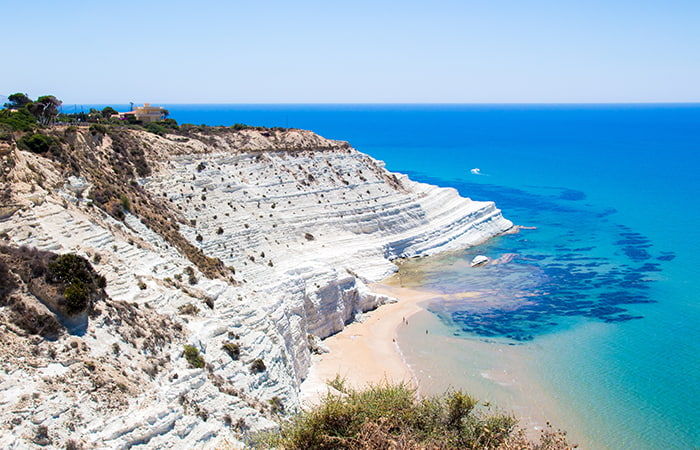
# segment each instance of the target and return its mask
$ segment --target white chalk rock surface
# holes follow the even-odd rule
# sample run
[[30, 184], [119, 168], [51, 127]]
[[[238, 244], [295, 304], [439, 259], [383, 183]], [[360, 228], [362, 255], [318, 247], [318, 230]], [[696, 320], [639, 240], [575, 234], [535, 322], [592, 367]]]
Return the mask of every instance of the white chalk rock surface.
[[[287, 412], [299, 408], [298, 389], [306, 375], [319, 339], [339, 331], [359, 313], [372, 309], [392, 299], [370, 292], [365, 283], [381, 280], [397, 270], [390, 260], [470, 247], [512, 228], [492, 202], [480, 202], [461, 197], [455, 190], [410, 181], [405, 175], [389, 173], [383, 164], [339, 141], [332, 141], [303, 130], [273, 131], [246, 130], [163, 137], [136, 131], [152, 171], [136, 181], [147, 194], [158, 199], [182, 221], [178, 231], [208, 257], [220, 259], [232, 271], [229, 278], [207, 279], [183, 253], [140, 220], [137, 211], [120, 222], [91, 204], [84, 194], [92, 189], [88, 178], [62, 175], [61, 169], [32, 154], [15, 149], [15, 199], [22, 207], [0, 222], [2, 244], [31, 246], [60, 253], [73, 252], [87, 257], [107, 280], [107, 292], [112, 300], [125, 301], [182, 324], [183, 337], [162, 349], [168, 360], [153, 378], [140, 374], [138, 384], [117, 407], [105, 409], [80, 386], [71, 387], [71, 374], [78, 370], [60, 351], [69, 339], [80, 339], [89, 357], [98, 359], [119, 346], [124, 367], [132, 367], [140, 350], [93, 322], [82, 336], [63, 336], [54, 344], [60, 356], [37, 356], [32, 364], [5, 358], [0, 376], [0, 417], [5, 427], [0, 435], [1, 448], [23, 448], [42, 438], [38, 433], [45, 430], [52, 445], [64, 447], [69, 438], [88, 447], [207, 448], [228, 442], [234, 449], [248, 432], [274, 427], [275, 409], [269, 405], [279, 402]], [[181, 354], [185, 343], [197, 347], [207, 364], [203, 369], [190, 369]], [[41, 170], [54, 188], [31, 187], [21, 181], [29, 167]], [[235, 359], [221, 346], [233, 342], [241, 352]], [[111, 141], [106, 135], [98, 151], [108, 151]], [[181, 306], [196, 306], [197, 313], [183, 314]], [[264, 363], [264, 371], [250, 370], [257, 359]], [[56, 383], [68, 386], [56, 391]], [[78, 136], [87, 141], [86, 131]]]

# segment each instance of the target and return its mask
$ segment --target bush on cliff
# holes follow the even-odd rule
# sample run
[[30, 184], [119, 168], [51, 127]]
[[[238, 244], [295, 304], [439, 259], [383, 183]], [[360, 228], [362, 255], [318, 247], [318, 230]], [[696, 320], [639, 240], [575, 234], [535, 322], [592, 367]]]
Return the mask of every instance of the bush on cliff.
[[238, 360], [240, 356], [240, 347], [238, 344], [231, 342], [227, 342], [222, 345], [222, 349], [234, 360]]
[[159, 123], [164, 127], [173, 130], [179, 130], [179, 126], [176, 120], [171, 118], [167, 118], [157, 123]]
[[144, 124], [144, 128], [151, 133], [163, 136], [168, 132], [167, 128], [162, 125], [162, 124], [156, 122], [152, 122], [145, 125]]
[[108, 129], [105, 125], [97, 123], [92, 123], [89, 128], [89, 131], [91, 135], [103, 135], [107, 134]]
[[0, 122], [9, 126], [14, 130], [21, 131], [30, 131], [38, 127], [36, 118], [24, 107], [16, 111], [4, 110], [0, 110]]
[[[97, 273], [87, 260], [75, 254], [60, 255], [26, 246], [19, 247], [0, 245], [0, 307], [7, 307], [8, 318], [16, 326], [31, 334], [36, 334], [52, 339], [57, 338], [65, 326], [58, 320], [63, 320], [63, 316], [72, 317], [92, 307], [93, 302], [104, 297], [105, 278]], [[19, 290], [24, 295], [14, 295]], [[39, 304], [45, 305], [48, 310]]]
[[205, 368], [205, 361], [203, 357], [197, 348], [191, 345], [184, 345], [184, 356], [191, 368]]
[[61, 154], [61, 145], [59, 140], [51, 136], [37, 133], [35, 134], [27, 134], [21, 137], [17, 143], [21, 149], [30, 151], [34, 153], [44, 154], [50, 151], [53, 154]]
[[261, 373], [267, 370], [267, 368], [263, 360], [261, 359], [255, 359], [251, 365], [250, 368], [250, 372], [253, 374]]
[[63, 301], [59, 301], [58, 306], [62, 308], [67, 315], [72, 315], [80, 313], [86, 310], [90, 305], [91, 298], [97, 296], [100, 290], [106, 286], [106, 282], [104, 277], [98, 274], [86, 259], [76, 254], [65, 254], [59, 256], [47, 264], [46, 281], [53, 283], [62, 283], [65, 287], [63, 291]]
[[66, 311], [70, 314], [78, 313], [84, 311], [87, 307], [89, 303], [89, 292], [85, 284], [79, 281], [72, 283], [65, 288], [64, 293], [64, 304]]
[[12, 126], [7, 124], [0, 121], [0, 141], [6, 141], [11, 142], [13, 139], [13, 128]]
[[460, 391], [454, 391], [440, 396], [418, 399], [414, 390], [404, 384], [380, 384], [359, 391], [347, 388], [340, 394], [328, 394], [316, 408], [300, 413], [281, 425], [280, 433], [265, 436], [258, 444], [260, 448], [301, 449], [428, 449], [561, 449], [570, 448], [562, 432], [544, 432], [540, 443], [531, 443], [526, 440], [523, 432], [518, 429], [516, 419], [509, 415], [491, 412], [478, 406], [477, 400]]

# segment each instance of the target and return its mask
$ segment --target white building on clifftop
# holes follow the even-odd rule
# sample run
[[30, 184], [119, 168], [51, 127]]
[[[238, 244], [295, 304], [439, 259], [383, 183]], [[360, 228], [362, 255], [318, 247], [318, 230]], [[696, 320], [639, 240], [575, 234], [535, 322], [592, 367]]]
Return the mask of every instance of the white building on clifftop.
[[113, 118], [117, 118], [124, 121], [129, 116], [133, 116], [135, 119], [144, 123], [159, 121], [163, 120], [167, 115], [167, 110], [161, 107], [151, 106], [150, 103], [144, 103], [143, 107], [135, 107], [134, 110], [127, 112], [121, 112], [112, 116]]

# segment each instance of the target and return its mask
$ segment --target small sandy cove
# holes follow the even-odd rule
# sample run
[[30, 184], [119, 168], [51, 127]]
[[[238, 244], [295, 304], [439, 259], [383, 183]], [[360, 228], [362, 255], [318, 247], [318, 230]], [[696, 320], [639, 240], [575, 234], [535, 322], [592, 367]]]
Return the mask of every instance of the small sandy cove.
[[419, 303], [434, 297], [435, 293], [424, 292], [417, 290], [400, 287], [385, 283], [376, 283], [369, 287], [374, 292], [401, 300], [397, 302], [385, 305], [365, 314], [362, 322], [353, 322], [340, 332], [324, 340], [325, 345], [329, 348], [330, 352], [316, 357], [307, 377], [301, 386], [301, 400], [302, 406], [314, 405], [328, 390], [326, 382], [333, 379], [338, 375], [345, 378], [349, 385], [356, 388], [361, 388], [369, 384], [376, 384], [384, 381], [393, 382], [404, 382], [415, 385], [410, 369], [403, 360], [395, 341], [397, 328], [413, 314], [422, 310]]

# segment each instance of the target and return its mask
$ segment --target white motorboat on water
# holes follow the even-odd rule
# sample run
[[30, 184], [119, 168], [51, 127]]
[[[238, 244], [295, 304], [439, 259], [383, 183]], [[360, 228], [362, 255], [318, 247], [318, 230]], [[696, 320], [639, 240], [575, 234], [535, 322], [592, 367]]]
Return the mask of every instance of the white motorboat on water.
[[484, 265], [488, 263], [490, 259], [486, 256], [482, 255], [477, 255], [472, 259], [471, 263], [471, 267], [476, 267]]

